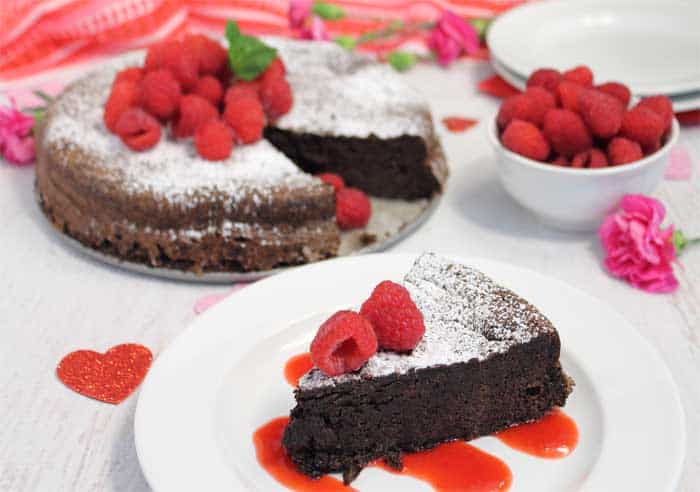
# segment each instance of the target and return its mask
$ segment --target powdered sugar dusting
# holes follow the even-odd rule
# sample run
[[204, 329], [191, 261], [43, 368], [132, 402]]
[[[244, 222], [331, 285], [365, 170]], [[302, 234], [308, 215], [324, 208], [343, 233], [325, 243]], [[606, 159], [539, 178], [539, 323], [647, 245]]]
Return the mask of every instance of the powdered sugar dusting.
[[503, 353], [516, 344], [525, 343], [541, 333], [555, 331], [550, 322], [531, 305], [511, 291], [500, 286], [481, 272], [429, 252], [419, 257], [404, 279], [403, 284], [424, 316], [426, 331], [420, 342], [410, 354], [399, 354], [392, 352], [377, 352], [358, 372], [331, 378], [314, 369], [300, 380], [300, 388], [304, 390], [358, 380], [364, 378], [406, 373], [411, 370], [464, 362], [474, 359], [483, 360], [496, 353]]

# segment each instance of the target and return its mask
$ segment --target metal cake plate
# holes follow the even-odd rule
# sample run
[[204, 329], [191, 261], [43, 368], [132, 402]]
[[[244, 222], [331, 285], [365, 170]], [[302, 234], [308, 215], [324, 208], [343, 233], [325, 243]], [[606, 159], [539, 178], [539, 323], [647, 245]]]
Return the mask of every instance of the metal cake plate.
[[[439, 194], [432, 198], [413, 201], [377, 198], [370, 198], [372, 205], [372, 216], [366, 228], [342, 232], [338, 256], [344, 256], [366, 254], [382, 251], [392, 246], [408, 236], [425, 222], [437, 207], [441, 198]], [[173, 280], [198, 283], [225, 284], [255, 281], [296, 267], [286, 266], [264, 271], [238, 272], [208, 272], [201, 274], [168, 268], [154, 267], [145, 264], [126, 261], [91, 248], [51, 227], [62, 240], [72, 248], [98, 261], [136, 273]]]

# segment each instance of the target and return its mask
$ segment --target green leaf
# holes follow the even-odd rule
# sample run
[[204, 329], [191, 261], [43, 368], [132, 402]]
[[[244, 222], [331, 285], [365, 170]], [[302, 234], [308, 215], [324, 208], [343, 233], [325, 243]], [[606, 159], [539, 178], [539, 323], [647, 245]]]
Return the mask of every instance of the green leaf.
[[391, 66], [398, 71], [405, 71], [409, 69], [415, 65], [418, 60], [417, 55], [413, 53], [401, 51], [392, 51], [388, 56], [388, 61]]
[[33, 93], [35, 95], [44, 101], [49, 103], [53, 101], [53, 97], [43, 91], [39, 90], [34, 90]]
[[226, 37], [229, 43], [228, 57], [230, 66], [236, 77], [249, 81], [258, 77], [270, 64], [276, 58], [277, 54], [276, 50], [256, 38], [251, 36], [243, 35], [237, 25], [234, 21], [228, 21], [226, 28]]
[[476, 18], [469, 21], [476, 30], [480, 40], [484, 42], [487, 30], [491, 23], [491, 19]]
[[339, 20], [345, 17], [345, 13], [343, 9], [339, 6], [321, 1], [318, 1], [313, 3], [312, 12], [320, 17], [325, 20]]
[[341, 35], [334, 39], [335, 43], [339, 45], [349, 51], [353, 51], [357, 44], [357, 40], [350, 36], [345, 35]]

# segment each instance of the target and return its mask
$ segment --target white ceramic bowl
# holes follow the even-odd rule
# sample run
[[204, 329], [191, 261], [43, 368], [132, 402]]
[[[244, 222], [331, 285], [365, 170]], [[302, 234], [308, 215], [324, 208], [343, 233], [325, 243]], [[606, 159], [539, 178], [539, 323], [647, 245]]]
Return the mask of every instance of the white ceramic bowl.
[[679, 132], [678, 122], [674, 118], [670, 135], [664, 145], [656, 152], [634, 163], [599, 169], [576, 169], [551, 165], [532, 160], [509, 151], [500, 143], [495, 116], [488, 126], [489, 138], [496, 152], [499, 177], [505, 189], [518, 203], [535, 214], [541, 221], [555, 228], [570, 231], [591, 231], [598, 227], [606, 215], [615, 209], [624, 194], [648, 194], [653, 191], [662, 178], [666, 167], [669, 150], [675, 145]]

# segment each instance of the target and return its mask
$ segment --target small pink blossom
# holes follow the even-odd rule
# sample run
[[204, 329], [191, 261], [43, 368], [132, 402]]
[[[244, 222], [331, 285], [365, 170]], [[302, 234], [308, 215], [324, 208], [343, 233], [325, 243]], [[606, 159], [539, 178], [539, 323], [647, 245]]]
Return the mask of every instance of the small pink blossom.
[[427, 43], [429, 48], [436, 53], [438, 61], [442, 66], [447, 66], [458, 57], [462, 53], [470, 54], [476, 52], [479, 47], [479, 35], [475, 28], [453, 12], [445, 10], [442, 14], [435, 27], [430, 34]]
[[324, 22], [321, 18], [317, 16], [313, 16], [311, 19], [310, 25], [306, 27], [302, 30], [300, 35], [301, 39], [314, 40], [319, 40], [326, 41], [330, 39], [330, 36], [327, 30]]
[[311, 15], [312, 5], [312, 0], [291, 0], [289, 5], [288, 14], [289, 26], [293, 29], [299, 29], [303, 27], [307, 18]]
[[674, 292], [679, 285], [673, 271], [672, 264], [676, 257], [675, 248], [672, 240], [673, 226], [662, 229], [661, 225], [665, 216], [665, 208], [658, 200], [642, 195], [625, 195], [621, 201], [619, 211], [607, 217], [599, 229], [599, 236], [606, 253], [604, 266], [611, 275], [623, 279], [637, 288], [654, 293]]
[[0, 106], [0, 154], [10, 163], [16, 165], [25, 165], [30, 163], [34, 160], [35, 154], [34, 139], [30, 134], [34, 124], [34, 119], [30, 116], [26, 115], [17, 109], [13, 99], [10, 107], [4, 106]]

